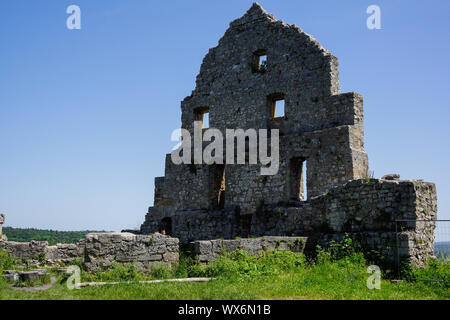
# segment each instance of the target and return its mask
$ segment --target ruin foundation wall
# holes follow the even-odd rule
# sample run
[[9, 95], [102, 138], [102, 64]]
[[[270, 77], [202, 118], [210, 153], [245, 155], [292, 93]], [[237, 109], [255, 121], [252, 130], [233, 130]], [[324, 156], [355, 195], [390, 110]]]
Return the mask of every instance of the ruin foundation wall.
[[[262, 205], [251, 215], [240, 214], [238, 208], [213, 211], [203, 210], [180, 210], [170, 216], [172, 220], [171, 230], [172, 236], [179, 238], [181, 243], [188, 243], [195, 240], [232, 239], [237, 237], [286, 236], [308, 237], [307, 250], [313, 250], [316, 244], [326, 245], [332, 240], [340, 240], [347, 234], [358, 241], [368, 250], [377, 250], [391, 265], [396, 261], [397, 255], [415, 265], [423, 265], [427, 258], [433, 255], [434, 230], [437, 217], [437, 200], [435, 184], [416, 180], [404, 180], [396, 181], [371, 178], [354, 180], [333, 188], [321, 195], [302, 202], [296, 201], [287, 201]], [[144, 233], [157, 232], [161, 228], [159, 219], [151, 220], [152, 214], [140, 230]], [[411, 220], [403, 222], [395, 222], [399, 220]]]
[[85, 239], [73, 244], [58, 244], [53, 246], [49, 246], [47, 241], [18, 242], [0, 240], [0, 249], [10, 253], [21, 262], [25, 262], [32, 265], [68, 265], [76, 259], [80, 260], [88, 272], [96, 272], [108, 269], [115, 263], [125, 265], [134, 264], [138, 270], [147, 270], [154, 266], [160, 265], [168, 267], [178, 263], [179, 253], [179, 241], [180, 240], [159, 234], [149, 235], [137, 235], [129, 233], [93, 233], [86, 235]]

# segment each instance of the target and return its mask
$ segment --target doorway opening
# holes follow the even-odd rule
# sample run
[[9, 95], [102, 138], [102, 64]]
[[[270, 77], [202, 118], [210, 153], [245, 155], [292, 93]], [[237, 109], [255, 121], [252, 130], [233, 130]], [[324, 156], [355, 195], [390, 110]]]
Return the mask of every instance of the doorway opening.
[[291, 200], [302, 201], [307, 201], [307, 183], [306, 179], [307, 175], [306, 174], [307, 162], [305, 158], [295, 157], [290, 160], [289, 167], [289, 191]]
[[225, 178], [225, 164], [214, 164], [210, 166], [210, 189], [211, 209], [223, 209], [225, 204], [225, 191], [226, 187]]
[[160, 231], [159, 232], [163, 234], [171, 236], [172, 234], [172, 218], [168, 217], [166, 217], [161, 220], [160, 229]]

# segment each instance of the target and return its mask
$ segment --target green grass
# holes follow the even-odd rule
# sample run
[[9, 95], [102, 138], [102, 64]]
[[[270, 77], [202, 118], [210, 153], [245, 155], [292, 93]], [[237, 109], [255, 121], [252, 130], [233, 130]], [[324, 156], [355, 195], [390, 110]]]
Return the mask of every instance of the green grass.
[[307, 268], [302, 272], [291, 272], [268, 276], [262, 276], [238, 278], [221, 278], [205, 283], [171, 283], [149, 284], [136, 284], [94, 287], [89, 287], [70, 291], [62, 284], [57, 284], [47, 291], [33, 292], [14, 291], [6, 288], [0, 289], [0, 299], [121, 299], [198, 299], [202, 300], [217, 299], [350, 299], [450, 299], [449, 288], [435, 287], [422, 283], [406, 283], [392, 284], [387, 281], [382, 281], [381, 290], [371, 290], [367, 289], [364, 278], [358, 277], [349, 282], [343, 273], [337, 275], [329, 274], [329, 267], [322, 268]]
[[[382, 280], [380, 290], [369, 290], [366, 285], [367, 278], [371, 275], [367, 273], [368, 263], [361, 252], [356, 252], [350, 241], [346, 240], [326, 250], [319, 249], [317, 258], [309, 261], [301, 254], [274, 251], [256, 256], [250, 256], [241, 251], [225, 254], [209, 265], [201, 265], [189, 258], [182, 257], [178, 266], [172, 269], [156, 268], [145, 274], [139, 272], [132, 266], [127, 267], [116, 265], [110, 270], [93, 275], [83, 271], [81, 275], [82, 281], [133, 281], [163, 278], [208, 276], [216, 279], [209, 282], [195, 283], [123, 284], [67, 290], [63, 276], [50, 290], [34, 292], [13, 291], [0, 279], [0, 299], [171, 299], [192, 299], [196, 300], [223, 299], [403, 299], [450, 299], [449, 285], [442, 283], [408, 282], [392, 283], [388, 280]], [[429, 276], [449, 277], [450, 265], [439, 262], [432, 262], [427, 268], [409, 271]]]
[[18, 287], [36, 287], [45, 285], [50, 283], [51, 281], [51, 276], [48, 274], [43, 274], [45, 275], [40, 275], [37, 280], [31, 281], [24, 281], [20, 280], [20, 279], [15, 282], [15, 286]]

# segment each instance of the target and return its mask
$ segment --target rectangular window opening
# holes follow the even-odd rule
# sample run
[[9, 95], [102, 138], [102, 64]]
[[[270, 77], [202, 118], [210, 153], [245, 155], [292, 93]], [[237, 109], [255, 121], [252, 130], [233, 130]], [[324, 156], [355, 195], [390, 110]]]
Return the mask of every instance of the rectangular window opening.
[[225, 179], [225, 165], [221, 164], [214, 164], [210, 166], [210, 181], [211, 203], [212, 209], [223, 209], [225, 204], [225, 190], [226, 186]]
[[283, 99], [284, 100], [279, 100], [275, 101], [275, 112], [274, 116], [275, 118], [284, 117], [285, 113], [285, 100]]
[[201, 121], [202, 123], [202, 128], [209, 128], [209, 108], [207, 107], [199, 107], [194, 110], [194, 120], [197, 121]]
[[267, 52], [265, 49], [261, 49], [256, 51], [255, 51], [253, 55], [254, 55], [254, 67], [256, 67], [256, 70], [254, 71], [265, 72], [267, 68]]
[[209, 112], [205, 112], [203, 115], [203, 128], [209, 128]]
[[276, 93], [278, 94], [272, 94], [268, 96], [268, 101], [270, 116], [272, 119], [279, 118], [284, 118], [285, 116], [285, 99], [284, 94]]
[[259, 57], [259, 62], [258, 66], [262, 66], [263, 64], [263, 66], [267, 64], [267, 55], [265, 54], [260, 56]]

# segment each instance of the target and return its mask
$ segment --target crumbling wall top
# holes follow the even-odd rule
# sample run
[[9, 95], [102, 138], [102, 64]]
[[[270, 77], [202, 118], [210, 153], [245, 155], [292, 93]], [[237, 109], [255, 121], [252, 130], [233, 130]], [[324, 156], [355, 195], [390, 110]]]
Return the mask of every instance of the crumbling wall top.
[[[321, 46], [318, 41], [297, 26], [288, 24], [267, 13], [259, 4], [255, 3], [242, 17], [231, 22], [228, 29], [215, 47], [211, 48], [203, 60], [197, 79], [195, 89], [185, 101], [190, 100], [194, 96], [214, 95], [239, 91], [256, 90], [263, 88], [272, 89], [274, 80], [280, 83], [278, 90], [284, 91], [283, 88], [300, 91], [312, 91], [315, 96], [331, 95], [339, 92], [339, 86], [337, 76], [337, 59], [328, 51]], [[255, 59], [263, 55], [267, 55], [267, 70], [265, 77], [258, 77], [261, 73], [255, 72]], [[315, 88], [312, 88], [311, 82], [316, 83]]]
[[317, 46], [317, 48], [325, 54], [330, 54], [330, 52], [321, 46], [319, 42], [311, 35], [306, 33], [299, 27], [295, 24], [291, 25], [286, 23], [282, 20], [277, 20], [275, 16], [269, 13], [258, 3], [254, 2], [251, 8], [241, 17], [230, 22], [230, 28], [241, 28], [247, 24], [250, 24], [258, 22], [263, 22], [274, 23], [284, 27], [289, 28], [296, 31], [301, 34], [309, 38], [312, 43]]

